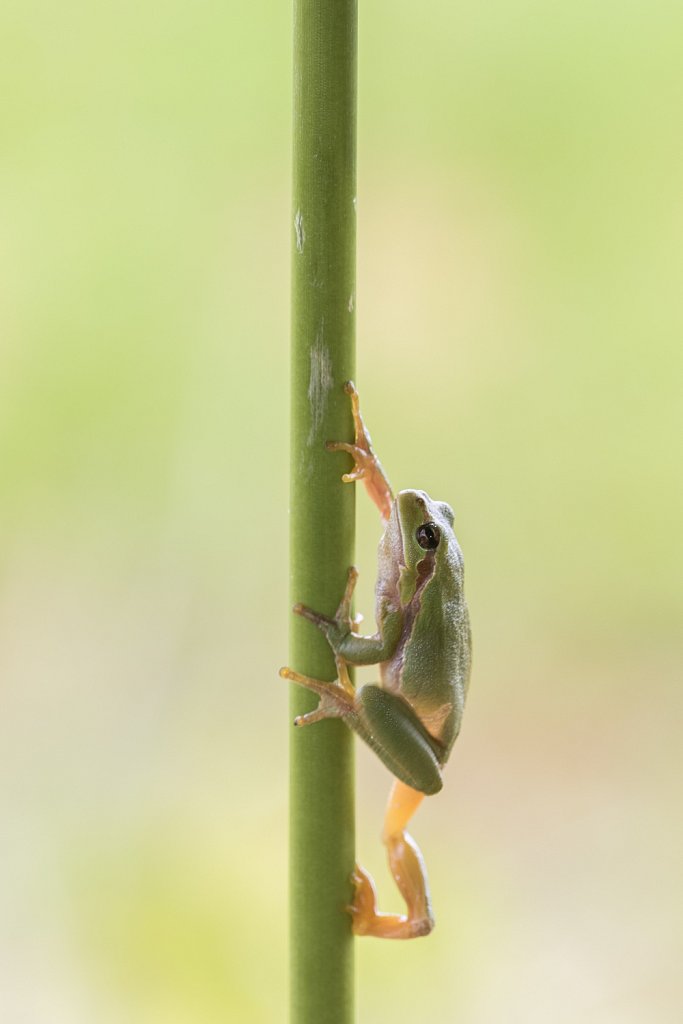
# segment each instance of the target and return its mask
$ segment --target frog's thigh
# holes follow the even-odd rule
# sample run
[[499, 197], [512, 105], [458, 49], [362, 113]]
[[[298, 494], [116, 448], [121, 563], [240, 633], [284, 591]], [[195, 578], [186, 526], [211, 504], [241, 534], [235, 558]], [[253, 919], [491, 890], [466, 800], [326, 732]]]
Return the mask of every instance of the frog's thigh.
[[442, 788], [440, 766], [435, 753], [425, 736], [424, 731], [414, 713], [404, 701], [376, 685], [365, 685], [357, 695], [357, 705], [359, 716], [369, 736], [369, 743], [392, 774], [412, 788], [429, 795], [436, 793]]

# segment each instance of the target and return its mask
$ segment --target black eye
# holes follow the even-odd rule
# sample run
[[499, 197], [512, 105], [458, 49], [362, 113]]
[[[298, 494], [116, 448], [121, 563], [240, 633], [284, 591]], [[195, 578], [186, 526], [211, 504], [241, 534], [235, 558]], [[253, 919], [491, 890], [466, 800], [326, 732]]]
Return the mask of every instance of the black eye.
[[416, 533], [416, 539], [420, 547], [426, 550], [436, 549], [440, 541], [440, 529], [435, 523], [429, 522], [418, 527]]

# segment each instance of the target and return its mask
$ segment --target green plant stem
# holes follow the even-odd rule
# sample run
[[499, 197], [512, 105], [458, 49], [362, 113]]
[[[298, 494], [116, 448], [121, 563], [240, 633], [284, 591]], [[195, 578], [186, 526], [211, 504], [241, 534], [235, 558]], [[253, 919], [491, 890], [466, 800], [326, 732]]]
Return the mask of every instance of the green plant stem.
[[[294, 0], [294, 145], [292, 254], [291, 597], [331, 616], [344, 590], [347, 570], [353, 559], [354, 519], [354, 487], [342, 484], [340, 475], [351, 468], [348, 456], [326, 452], [325, 440], [352, 440], [350, 405], [341, 385], [354, 376], [355, 288], [356, 66], [357, 8], [355, 0]], [[340, 721], [326, 721], [291, 731], [290, 891], [291, 1024], [352, 1024], [354, 1010], [353, 947], [350, 919], [344, 908], [350, 899], [355, 846], [352, 736]], [[309, 623], [292, 616], [290, 664], [300, 672], [332, 681], [336, 674], [333, 656], [323, 636]], [[291, 717], [312, 710], [318, 699], [308, 691], [292, 686]]]

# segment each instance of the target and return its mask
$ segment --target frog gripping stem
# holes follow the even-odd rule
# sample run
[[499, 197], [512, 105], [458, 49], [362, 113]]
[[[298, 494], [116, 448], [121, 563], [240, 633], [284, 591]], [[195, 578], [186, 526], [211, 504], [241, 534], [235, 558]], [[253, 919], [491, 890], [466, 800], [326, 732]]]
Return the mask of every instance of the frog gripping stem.
[[[366, 636], [354, 631], [358, 621], [350, 609], [358, 573], [354, 567], [348, 570], [346, 585], [335, 615], [330, 617], [298, 602], [293, 611], [322, 631], [335, 657], [337, 677], [332, 683], [285, 668], [280, 675], [318, 695], [317, 707], [296, 717], [295, 725], [310, 725], [325, 719], [339, 718], [373, 750], [395, 778], [386, 813], [382, 839], [386, 847], [390, 871], [407, 907], [404, 914], [379, 912], [373, 880], [358, 863], [353, 872], [354, 897], [348, 907], [355, 934], [394, 939], [409, 939], [428, 935], [434, 926], [426, 868], [419, 848], [406, 827], [425, 795], [434, 795], [443, 788], [442, 770], [459, 732], [469, 680], [471, 657], [469, 617], [463, 589], [463, 556], [453, 529], [454, 511], [446, 502], [433, 500], [424, 490], [404, 489], [394, 497], [362, 419], [356, 389], [350, 381], [344, 387], [351, 400], [355, 442], [327, 442], [326, 449], [351, 454], [355, 468], [341, 478], [345, 483], [362, 480], [386, 523], [379, 547], [376, 593], [377, 632]], [[348, 666], [378, 665], [380, 679], [354, 690]]]
[[326, 682], [303, 675], [287, 667], [282, 667], [279, 672], [281, 677], [313, 691], [320, 697], [318, 706], [312, 711], [298, 716], [294, 719], [294, 726], [309, 725], [326, 718], [348, 718], [354, 716], [354, 709], [353, 698], [344, 687], [341, 682]]

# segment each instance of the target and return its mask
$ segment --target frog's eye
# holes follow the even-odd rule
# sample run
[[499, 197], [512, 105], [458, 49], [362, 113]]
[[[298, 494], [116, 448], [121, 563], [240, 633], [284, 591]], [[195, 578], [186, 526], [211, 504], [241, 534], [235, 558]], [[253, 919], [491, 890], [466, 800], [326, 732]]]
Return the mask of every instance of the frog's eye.
[[439, 528], [434, 522], [429, 522], [418, 526], [416, 533], [416, 540], [420, 547], [426, 550], [431, 550], [437, 548], [440, 541], [441, 533]]

